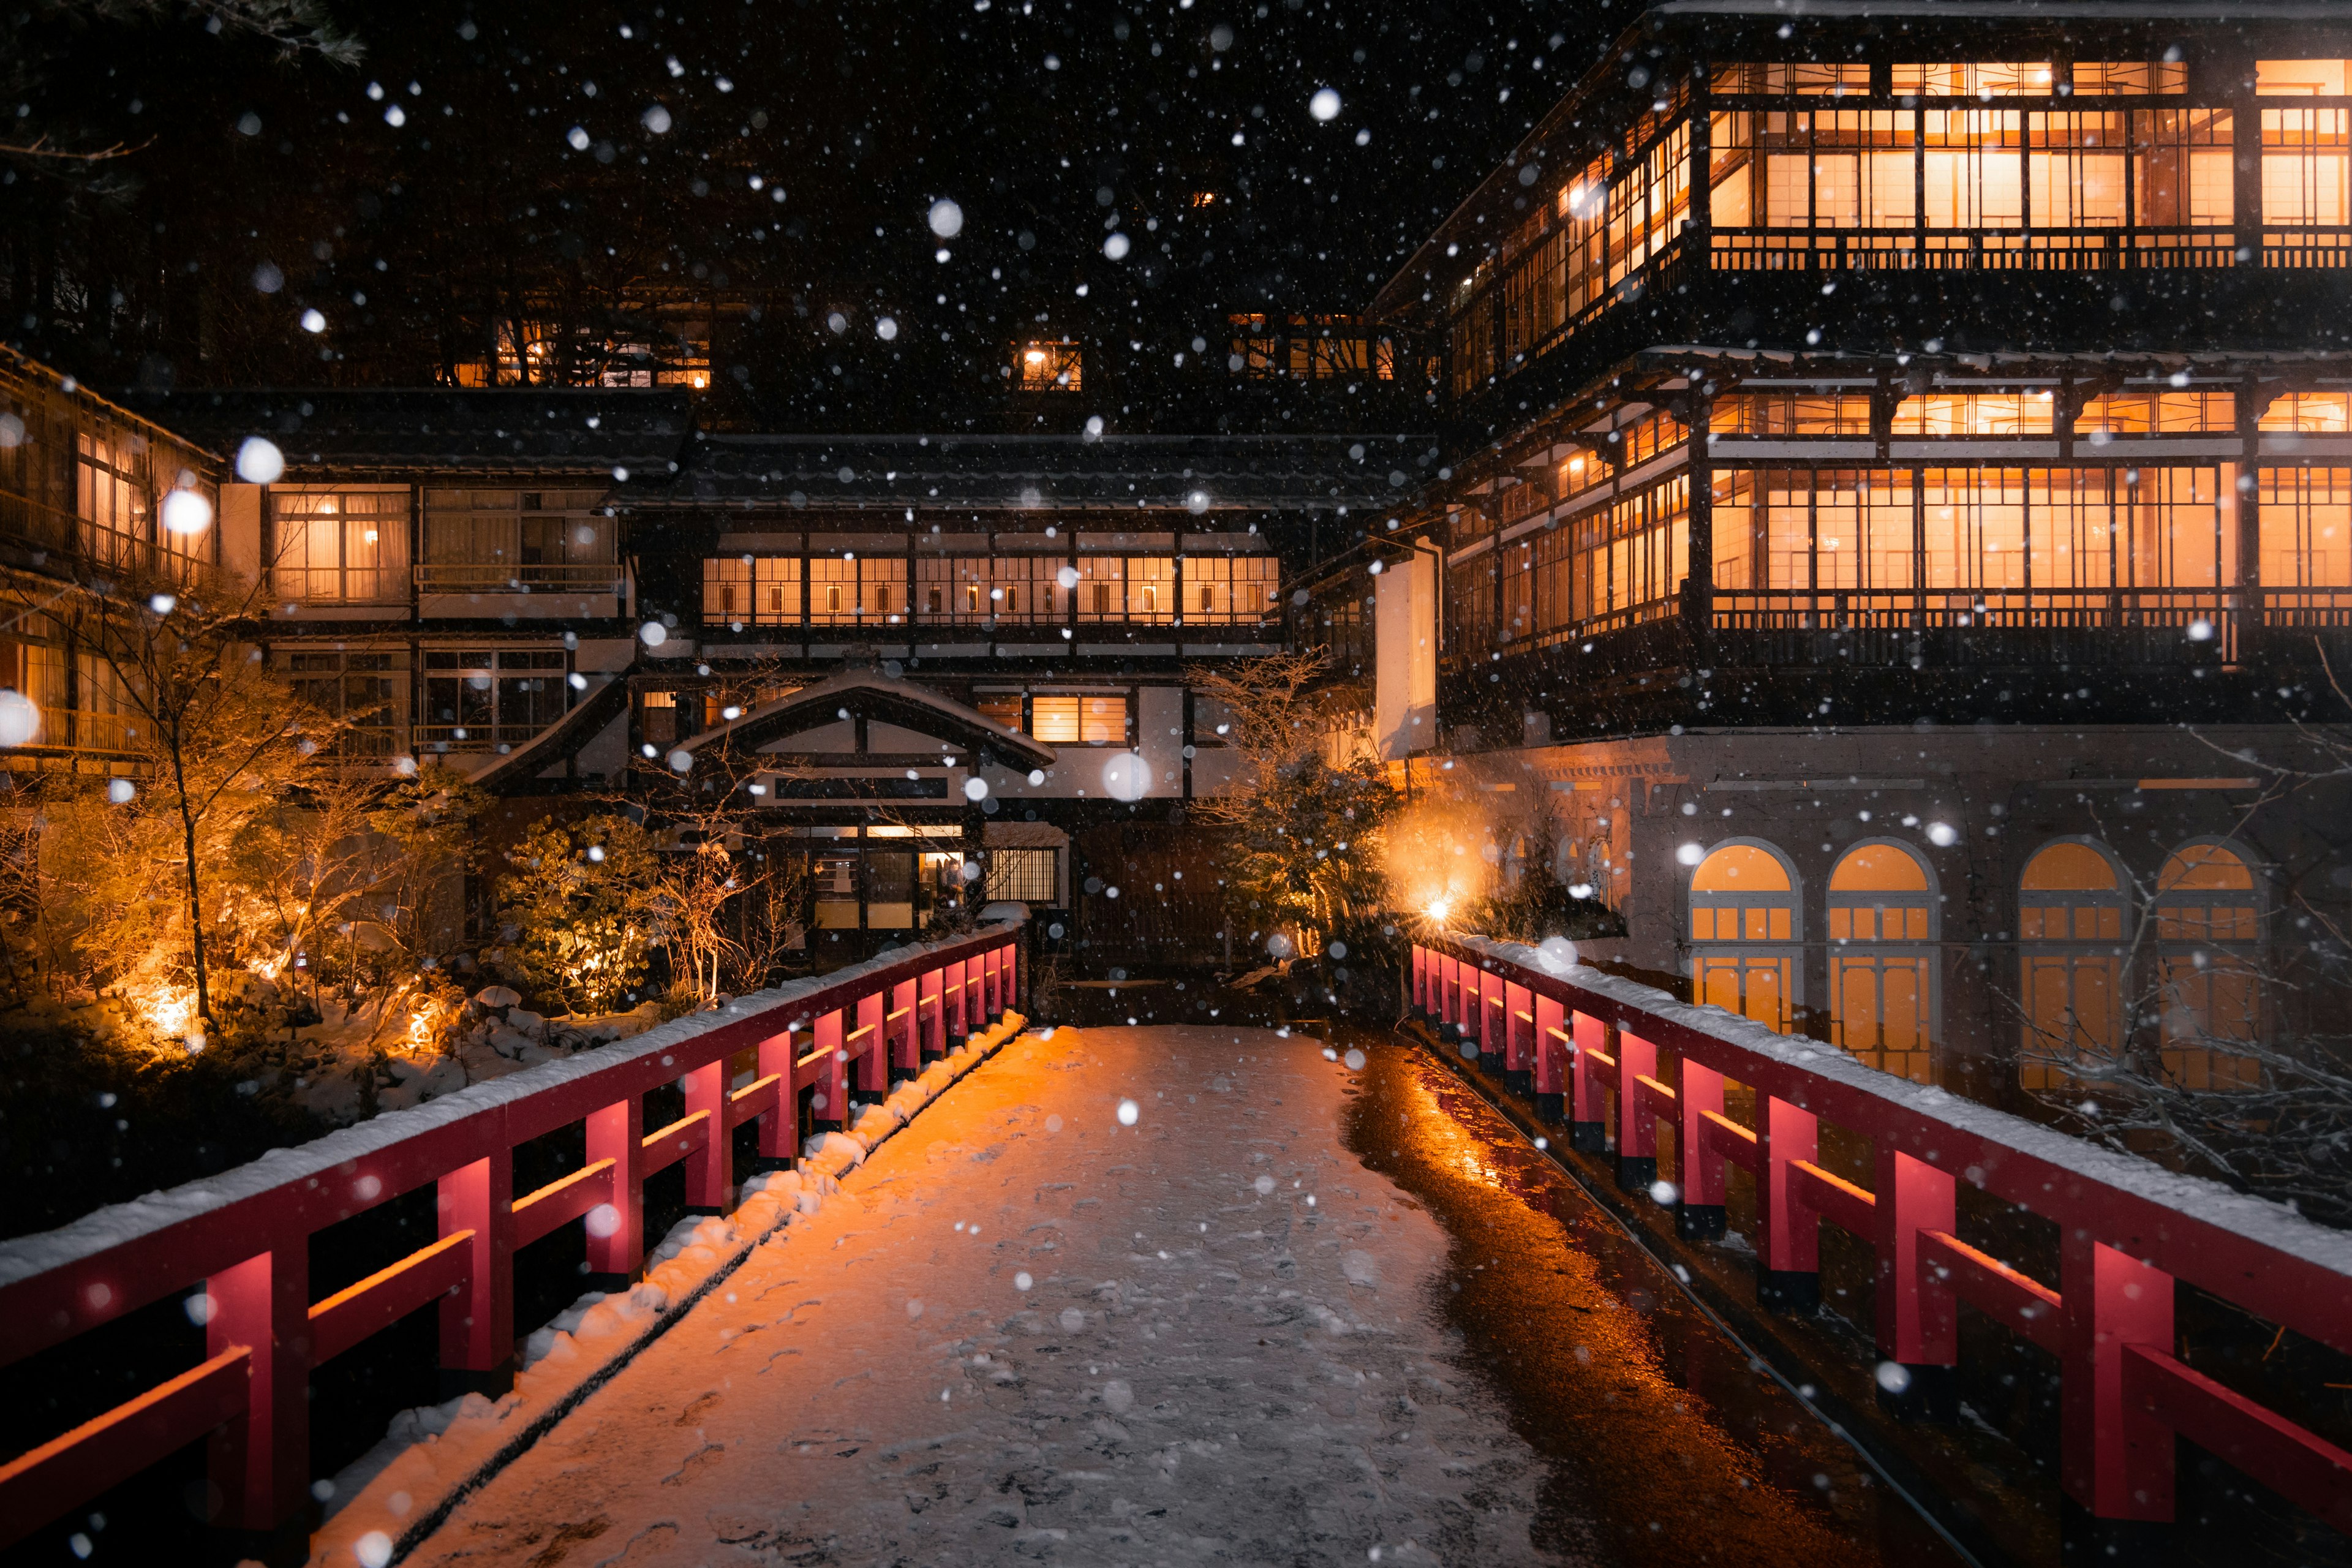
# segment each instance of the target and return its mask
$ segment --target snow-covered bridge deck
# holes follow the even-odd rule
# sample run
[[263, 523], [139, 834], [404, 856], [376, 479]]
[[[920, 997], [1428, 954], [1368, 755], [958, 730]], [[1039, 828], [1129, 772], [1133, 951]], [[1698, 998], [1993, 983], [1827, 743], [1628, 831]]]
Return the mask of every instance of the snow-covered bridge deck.
[[[1750, 1404], [1738, 1410], [1804, 1472], [1789, 1485], [1664, 1367], [1643, 1281], [1613, 1279], [1475, 1130], [1455, 1122], [1412, 1052], [1379, 1049], [1360, 1074], [1307, 1039], [1247, 1029], [1182, 1026], [1024, 1035], [875, 1152], [823, 1208], [761, 1246], [721, 1286], [413, 1547], [410, 1563], [1432, 1563], [1679, 1559], [1696, 1543], [1722, 1561], [1875, 1562], [1879, 1539], [1932, 1563], [1934, 1546], [1874, 1502], [1848, 1464]], [[1533, 1411], [1465, 1351], [1464, 1310], [1499, 1315], [1541, 1364], [1556, 1409]], [[324, 1560], [346, 1563], [371, 1520], [358, 1504], [319, 1538]]]

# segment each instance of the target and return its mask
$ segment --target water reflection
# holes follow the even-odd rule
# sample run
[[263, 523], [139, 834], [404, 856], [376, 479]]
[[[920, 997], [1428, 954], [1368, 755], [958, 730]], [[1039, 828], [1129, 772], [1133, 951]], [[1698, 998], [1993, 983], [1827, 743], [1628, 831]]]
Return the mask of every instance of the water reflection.
[[1549, 1548], [1632, 1564], [1942, 1565], [1964, 1561], [1850, 1449], [1707, 1321], [1571, 1182], [1470, 1089], [1422, 1054], [1367, 1033], [1339, 1042], [1366, 1050], [1344, 1134], [1350, 1148], [1426, 1205], [1454, 1238], [1450, 1287], [1435, 1307], [1462, 1338], [1465, 1358], [1493, 1379], [1519, 1433], [1548, 1462], [1536, 1538]]

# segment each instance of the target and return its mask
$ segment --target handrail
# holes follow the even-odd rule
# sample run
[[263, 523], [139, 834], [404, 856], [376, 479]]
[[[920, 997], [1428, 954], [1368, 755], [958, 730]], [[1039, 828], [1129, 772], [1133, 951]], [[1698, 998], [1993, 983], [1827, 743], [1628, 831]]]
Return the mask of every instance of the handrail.
[[[2061, 1480], [2068, 1495], [2098, 1520], [2161, 1521], [2172, 1519], [2175, 1432], [2352, 1534], [2352, 1455], [2174, 1360], [2175, 1279], [2338, 1351], [2352, 1353], [2352, 1235], [2321, 1226], [2287, 1209], [1867, 1067], [1842, 1050], [1585, 967], [1549, 966], [1535, 948], [1465, 936], [1429, 935], [1412, 946], [1412, 1004], [1533, 1086], [1538, 1108], [1569, 1122], [1572, 1147], [1600, 1152], [1613, 1112], [1620, 1183], [1653, 1190], [1661, 1129], [1677, 1152], [1676, 1224], [1685, 1237], [1721, 1235], [1727, 1164], [1754, 1175], [1759, 1301], [1804, 1308], [1819, 1302], [1819, 1225], [1827, 1220], [1876, 1250], [1876, 1349], [1928, 1412], [1949, 1394], [1958, 1357], [1957, 1303], [1962, 1300], [2058, 1356], [2062, 1373]], [[2062, 1237], [2056, 1289], [1957, 1238], [1957, 1185], [1963, 1182], [2056, 1224]], [[1875, 1174], [1868, 1191], [1815, 1163], [1822, 1119], [1871, 1141]], [[1724, 1113], [1727, 1081], [1754, 1089], [1756, 1125], [1745, 1128]]]
[[[735, 1205], [731, 1131], [755, 1121], [761, 1159], [787, 1163], [795, 1156], [799, 1091], [809, 1087], [818, 1120], [846, 1125], [853, 1089], [874, 1095], [1013, 1009], [1021, 978], [1015, 928], [993, 925], [966, 937], [905, 949], [832, 974], [765, 991], [638, 1036], [363, 1122], [199, 1182], [100, 1210], [58, 1230], [0, 1243], [0, 1366], [27, 1358], [177, 1292], [204, 1288], [207, 1362], [0, 1466], [0, 1546], [206, 1433], [226, 1526], [268, 1531], [300, 1516], [310, 1486], [308, 1389], [310, 1370], [423, 1306], [440, 1304], [440, 1364], [477, 1384], [500, 1386], [513, 1373], [514, 1252], [584, 1214], [589, 1268], [609, 1278], [635, 1279], [645, 1268], [644, 1184], [650, 1173], [684, 1161], [688, 1206], [724, 1212]], [[430, 1184], [438, 1189], [439, 1238], [320, 1301], [311, 1301], [307, 1257], [312, 1234]], [[584, 1167], [522, 1196], [512, 1195], [515, 1149], [551, 1131], [585, 1123]], [[682, 1081], [686, 1114], [650, 1134], [643, 1128], [645, 1093]], [[874, 1026], [920, 992], [943, 1001], [888, 1030]], [[730, 1090], [730, 1059], [756, 1052], [754, 1081]], [[866, 1026], [845, 1038], [845, 1016]]]

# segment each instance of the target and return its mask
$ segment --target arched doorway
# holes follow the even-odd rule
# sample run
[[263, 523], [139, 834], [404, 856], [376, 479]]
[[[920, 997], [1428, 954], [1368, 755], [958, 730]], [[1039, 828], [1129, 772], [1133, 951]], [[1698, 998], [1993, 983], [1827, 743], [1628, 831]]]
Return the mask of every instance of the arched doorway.
[[1909, 847], [1893, 841], [1859, 844], [1843, 855], [1832, 872], [1827, 900], [1831, 996], [1836, 1042], [1872, 1067], [1920, 1082], [1932, 1082], [1932, 1042], [1937, 1035], [1937, 901], [1928, 868]]
[[2071, 839], [2050, 843], [2032, 857], [2021, 879], [2018, 934], [2024, 1025], [2020, 1081], [2029, 1089], [2054, 1088], [2066, 1078], [2056, 1061], [2084, 1054], [2109, 1055], [2121, 1046], [2121, 962], [2129, 918], [2123, 878], [2105, 847], [2089, 840]]
[[1695, 868], [1689, 896], [1695, 996], [1786, 1032], [1792, 1026], [1794, 1007], [1801, 1002], [1799, 960], [1803, 931], [1793, 869], [1777, 849], [1757, 841], [1737, 841], [1717, 847]]
[[2187, 1089], [2255, 1088], [2260, 1072], [2253, 1059], [2230, 1047], [2253, 1042], [2259, 1024], [2260, 996], [2252, 952], [2261, 934], [2257, 881], [2249, 858], [2219, 839], [2184, 844], [2168, 856], [2158, 876], [2155, 910], [2161, 997], [2161, 1057], [2173, 1081]]

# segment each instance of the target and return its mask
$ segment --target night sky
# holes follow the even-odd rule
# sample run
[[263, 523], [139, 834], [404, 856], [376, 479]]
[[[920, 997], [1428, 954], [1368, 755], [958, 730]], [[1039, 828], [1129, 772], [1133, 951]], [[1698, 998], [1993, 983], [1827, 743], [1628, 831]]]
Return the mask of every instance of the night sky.
[[[712, 355], [738, 416], [774, 425], [838, 420], [838, 377], [866, 372], [876, 418], [945, 417], [993, 374], [1009, 334], [1047, 331], [1173, 353], [1238, 310], [1355, 310], [1615, 36], [1629, 11], [1514, 5], [1052, 4], [1007, 0], [629, 7], [540, 0], [481, 6], [428, 3], [335, 9], [362, 52], [348, 63], [188, 18], [55, 16], [10, 24], [23, 73], [16, 142], [135, 150], [92, 164], [14, 157], [0, 186], [18, 344], [100, 382], [415, 384], [437, 379], [521, 292], [559, 293], [588, 320], [657, 296], [741, 295], [759, 313]], [[965, 215], [944, 263], [925, 215], [944, 195]], [[1327, 85], [1342, 101], [1328, 123], [1307, 107]], [[1124, 259], [1103, 254], [1114, 228], [1130, 237]]]

